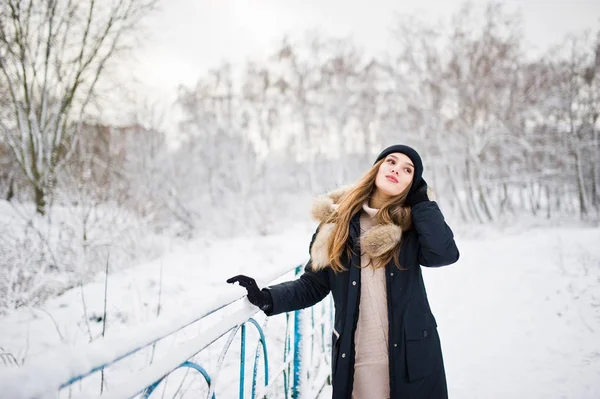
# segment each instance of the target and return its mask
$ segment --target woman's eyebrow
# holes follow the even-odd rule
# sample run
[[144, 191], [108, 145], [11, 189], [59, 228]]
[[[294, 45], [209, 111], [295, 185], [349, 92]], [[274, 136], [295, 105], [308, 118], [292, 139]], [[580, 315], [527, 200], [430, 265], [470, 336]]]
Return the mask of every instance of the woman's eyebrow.
[[[412, 163], [408, 162], [404, 162], [403, 165], [406, 165], [414, 168], [414, 165]], [[395, 155], [391, 155], [391, 154], [387, 156], [396, 160], [398, 160], [398, 159]]]

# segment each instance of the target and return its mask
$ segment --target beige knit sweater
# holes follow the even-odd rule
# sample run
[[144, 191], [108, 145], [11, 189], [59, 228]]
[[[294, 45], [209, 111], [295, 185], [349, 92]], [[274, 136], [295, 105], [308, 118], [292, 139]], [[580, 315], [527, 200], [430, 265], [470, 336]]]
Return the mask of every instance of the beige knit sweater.
[[[354, 382], [352, 394], [352, 399], [386, 399], [390, 398], [388, 360], [388, 321], [385, 267], [374, 269], [370, 263], [371, 259], [363, 253], [361, 257], [361, 289], [358, 321], [355, 333], [355, 357]], [[375, 224], [374, 218], [379, 209], [370, 208], [365, 202], [360, 219], [361, 235]]]

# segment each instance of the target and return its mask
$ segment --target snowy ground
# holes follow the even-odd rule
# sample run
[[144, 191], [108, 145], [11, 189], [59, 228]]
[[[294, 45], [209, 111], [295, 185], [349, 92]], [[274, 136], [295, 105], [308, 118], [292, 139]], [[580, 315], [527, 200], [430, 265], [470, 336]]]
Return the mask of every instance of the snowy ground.
[[[457, 236], [462, 259], [452, 267], [424, 271], [431, 304], [439, 324], [451, 398], [600, 398], [600, 229], [579, 227], [559, 228], [540, 228], [504, 233], [489, 229], [479, 238]], [[241, 272], [263, 278], [278, 269], [290, 268], [305, 259], [311, 232], [310, 226], [296, 226], [278, 237], [259, 237], [217, 242], [195, 241], [153, 262], [137, 266], [109, 277], [107, 331], [114, 334], [156, 318], [160, 277], [162, 268], [161, 315], [186, 312], [222, 293], [241, 289], [223, 283], [227, 277]], [[46, 303], [43, 310], [20, 309], [0, 319], [0, 346], [17, 357], [31, 359], [51, 346], [61, 342], [71, 344], [89, 341], [88, 324], [83, 317], [82, 291], [74, 289]], [[83, 288], [91, 336], [97, 338], [102, 325], [92, 319], [102, 314], [104, 291], [103, 275]], [[224, 372], [223, 383], [234, 385], [237, 369], [229, 366]]]
[[[179, 248], [162, 258], [111, 275], [108, 280], [107, 321], [107, 337], [127, 333], [128, 329], [156, 319], [160, 291], [160, 315], [171, 317], [191, 313], [207, 302], [212, 302], [222, 294], [245, 293], [245, 289], [225, 283], [226, 279], [237, 274], [251, 275], [260, 280], [284, 270], [290, 270], [306, 259], [313, 225], [297, 225], [277, 236], [256, 237], [221, 241], [197, 240]], [[76, 345], [101, 335], [104, 300], [104, 275], [99, 275], [95, 281], [80, 288], [73, 289], [58, 297], [48, 301], [42, 309], [20, 309], [0, 319], [0, 348], [13, 354], [19, 361], [34, 362], [36, 357], [57, 344]], [[239, 334], [225, 360], [225, 367], [219, 380], [220, 389], [216, 392], [237, 392], [236, 384], [239, 377]], [[157, 347], [153, 358], [160, 358], [176, 345], [183, 343], [212, 325], [215, 318], [209, 318], [205, 324], [196, 324], [175, 336], [164, 340]], [[225, 341], [223, 338], [195, 359], [214, 376], [215, 362]], [[116, 371], [134, 371], [141, 364], [148, 364], [153, 355], [151, 350], [145, 350], [135, 355], [130, 363], [116, 367]], [[248, 372], [252, 371], [257, 337], [255, 329], [248, 329]], [[191, 393], [206, 391], [202, 377], [186, 378], [191, 383], [183, 388]], [[283, 337], [271, 340], [270, 358], [281, 358], [283, 352], [274, 348], [283, 345]], [[269, 321], [269, 328], [282, 332], [285, 327], [285, 316]], [[172, 380], [179, 380], [187, 372], [178, 370]], [[94, 395], [98, 393], [99, 382], [92, 382]], [[111, 378], [108, 374], [106, 384], [110, 387]], [[84, 302], [88, 318], [84, 317]], [[260, 313], [257, 321], [263, 322]], [[4, 371], [0, 363], [0, 374]]]
[[[458, 240], [461, 258], [456, 265], [440, 269], [423, 269], [432, 309], [436, 316], [444, 353], [450, 398], [600, 398], [600, 228], [548, 228], [530, 230], [505, 236], [499, 232], [488, 232], [487, 237], [480, 240]], [[326, 398], [329, 391], [320, 397]]]
[[600, 398], [600, 229], [582, 228], [562, 228], [558, 229], [536, 229], [509, 236], [500, 235], [483, 241], [461, 242], [462, 260], [454, 267], [438, 270], [427, 270], [428, 290], [438, 321], [446, 362], [449, 388], [452, 398]]

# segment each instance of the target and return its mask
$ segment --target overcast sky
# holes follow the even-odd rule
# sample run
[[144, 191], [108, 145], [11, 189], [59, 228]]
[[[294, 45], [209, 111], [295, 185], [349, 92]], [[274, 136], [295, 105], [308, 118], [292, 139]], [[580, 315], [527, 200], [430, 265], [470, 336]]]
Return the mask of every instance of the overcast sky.
[[[144, 42], [144, 47], [139, 49], [134, 60], [128, 63], [125, 73], [133, 73], [150, 96], [173, 99], [175, 87], [181, 83], [191, 85], [209, 68], [217, 66], [225, 59], [240, 65], [246, 58], [260, 59], [273, 50], [280, 39], [286, 34], [298, 37], [308, 30], [316, 28], [328, 35], [351, 35], [356, 43], [369, 53], [378, 53], [385, 50], [395, 13], [419, 13], [424, 19], [437, 20], [455, 13], [464, 2], [460, 0], [231, 0], [163, 0], [160, 9], [149, 22], [149, 35]], [[568, 32], [579, 32], [586, 28], [598, 29], [600, 25], [600, 0], [506, 0], [506, 5], [512, 9], [520, 8], [522, 15], [525, 40], [534, 47], [542, 49], [559, 42]], [[485, 3], [478, 0], [473, 3]]]

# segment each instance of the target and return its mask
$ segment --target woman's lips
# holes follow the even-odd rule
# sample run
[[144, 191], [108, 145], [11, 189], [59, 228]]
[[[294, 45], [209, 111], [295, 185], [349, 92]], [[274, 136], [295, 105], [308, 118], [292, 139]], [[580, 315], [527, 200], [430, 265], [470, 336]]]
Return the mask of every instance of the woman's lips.
[[385, 176], [388, 180], [394, 183], [398, 183], [398, 181], [395, 177], [388, 175], [386, 176]]

